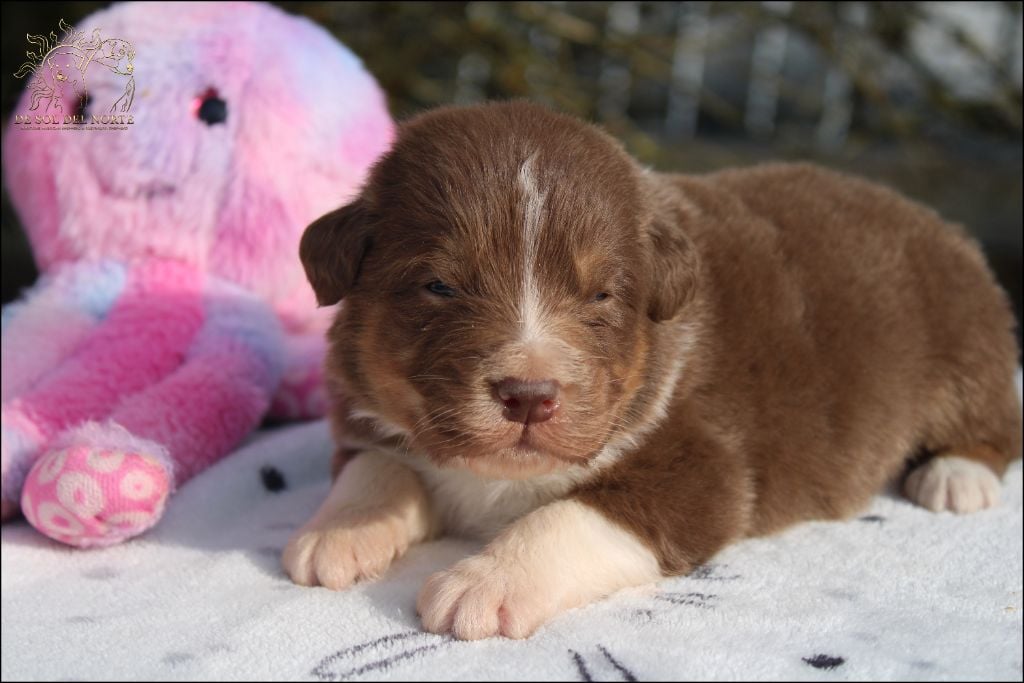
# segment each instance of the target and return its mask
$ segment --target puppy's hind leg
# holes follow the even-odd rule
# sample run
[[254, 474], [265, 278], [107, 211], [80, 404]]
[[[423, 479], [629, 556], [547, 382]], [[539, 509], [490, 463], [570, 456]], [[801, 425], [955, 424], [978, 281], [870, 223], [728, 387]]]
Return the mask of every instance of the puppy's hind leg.
[[[1012, 460], [1021, 455], [1021, 409], [1016, 389], [1011, 383], [1009, 390], [1001, 393], [1001, 400], [988, 402], [986, 410], [976, 411], [974, 419], [967, 417], [957, 427], [955, 436], [951, 432], [925, 446], [937, 455], [913, 468], [904, 480], [903, 491], [907, 498], [933, 511], [948, 510], [957, 513], [970, 513], [998, 505], [1001, 489], [1000, 478]], [[962, 447], [948, 445], [967, 442], [974, 445]]]
[[999, 503], [1001, 483], [992, 468], [987, 463], [989, 447], [979, 446], [961, 453], [948, 452], [931, 458], [910, 471], [903, 484], [904, 495], [912, 501], [935, 512], [947, 510], [957, 513], [969, 513], [993, 507]]

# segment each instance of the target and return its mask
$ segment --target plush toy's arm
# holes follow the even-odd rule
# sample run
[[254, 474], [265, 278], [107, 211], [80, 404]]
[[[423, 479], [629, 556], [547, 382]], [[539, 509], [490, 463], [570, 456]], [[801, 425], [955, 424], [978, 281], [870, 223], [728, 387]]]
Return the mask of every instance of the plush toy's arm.
[[164, 444], [174, 462], [176, 484], [181, 484], [234, 449], [247, 434], [257, 427], [267, 411], [282, 374], [284, 353], [280, 325], [272, 310], [252, 294], [230, 285], [215, 283], [206, 293], [204, 300], [204, 323], [181, 366], [164, 380], [124, 402], [111, 418], [135, 435]]
[[0, 379], [0, 398], [4, 402], [31, 389], [44, 374], [56, 367], [107, 314], [125, 287], [126, 269], [122, 264], [113, 262], [71, 264], [43, 277], [17, 301], [4, 307], [2, 315], [2, 375]]
[[[124, 399], [161, 380], [178, 366], [203, 323], [202, 291], [205, 277], [193, 268], [172, 262], [146, 261], [131, 266], [75, 267], [44, 284], [14, 310], [3, 332], [5, 394], [0, 415], [2, 466], [0, 470], [0, 499], [7, 514], [15, 507], [25, 477], [35, 461], [61, 432], [82, 422], [107, 418]], [[67, 339], [61, 320], [69, 320]]]
[[[168, 376], [123, 399], [105, 420], [80, 424], [59, 437], [51, 451], [40, 459], [27, 478], [21, 501], [26, 518], [44, 534], [76, 546], [107, 545], [141, 533], [159, 520], [169, 491], [228, 454], [260, 422], [280, 379], [283, 355], [278, 321], [273, 312], [258, 299], [232, 286], [214, 284], [203, 291], [203, 323], [180, 364]], [[66, 477], [90, 492], [101, 492], [85, 506], [67, 503], [58, 483]]]

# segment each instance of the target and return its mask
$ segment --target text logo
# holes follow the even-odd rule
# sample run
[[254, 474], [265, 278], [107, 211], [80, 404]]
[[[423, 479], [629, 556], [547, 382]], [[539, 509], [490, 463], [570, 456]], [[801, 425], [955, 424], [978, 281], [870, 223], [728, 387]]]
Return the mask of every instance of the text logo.
[[[76, 30], [61, 19], [59, 25], [62, 35], [52, 31], [47, 35], [27, 35], [28, 42], [35, 48], [26, 52], [27, 59], [13, 75], [17, 78], [28, 78], [29, 113], [15, 115], [15, 124], [37, 124], [85, 126], [122, 125], [135, 123], [130, 113], [135, 93], [135, 49], [132, 43], [122, 38], [103, 38], [100, 29], [93, 29], [90, 35]], [[107, 102], [95, 102], [89, 91], [88, 77], [104, 69], [116, 85], [115, 95]], [[68, 102], [73, 109], [66, 111]]]

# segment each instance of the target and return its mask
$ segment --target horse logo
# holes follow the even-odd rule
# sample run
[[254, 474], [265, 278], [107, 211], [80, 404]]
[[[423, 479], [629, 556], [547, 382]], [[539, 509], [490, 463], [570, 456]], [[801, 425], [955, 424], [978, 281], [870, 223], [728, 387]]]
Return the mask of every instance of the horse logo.
[[64, 32], [60, 39], [52, 30], [49, 35], [27, 35], [28, 41], [38, 49], [25, 52], [28, 58], [13, 75], [20, 79], [32, 74], [28, 87], [31, 93], [30, 110], [35, 111], [45, 102], [44, 113], [60, 113], [66, 99], [76, 104], [74, 114], [82, 114], [89, 100], [86, 76], [90, 69], [104, 68], [124, 79], [124, 91], [109, 107], [108, 112], [128, 112], [133, 102], [135, 89], [134, 76], [135, 49], [129, 41], [118, 38], [102, 39], [99, 29], [94, 29], [90, 36], [76, 30], [61, 19], [58, 27]]

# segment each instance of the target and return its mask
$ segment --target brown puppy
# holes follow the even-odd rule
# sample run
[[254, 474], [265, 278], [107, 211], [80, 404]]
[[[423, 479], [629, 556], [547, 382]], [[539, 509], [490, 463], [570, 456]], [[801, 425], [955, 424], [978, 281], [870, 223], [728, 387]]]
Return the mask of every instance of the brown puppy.
[[859, 510], [915, 457], [925, 454], [903, 483], [907, 497], [933, 510], [974, 511], [997, 503], [1000, 475], [1021, 449], [1021, 411], [1013, 381], [1018, 354], [1010, 309], [975, 244], [956, 225], [882, 187], [808, 165], [769, 165], [696, 177], [658, 174], [643, 169], [596, 127], [527, 103], [433, 110], [404, 124], [394, 148], [376, 165], [360, 198], [309, 226], [300, 253], [321, 304], [346, 300], [330, 334], [329, 377], [340, 408], [333, 418], [345, 466], [317, 515], [290, 541], [282, 561], [296, 583], [340, 588], [381, 573], [411, 544], [444, 532], [483, 535], [491, 541], [482, 552], [427, 580], [417, 603], [425, 628], [466, 638], [527, 635], [557, 613], [629, 586], [689, 571], [738, 538], [774, 532], [800, 520], [842, 518]]

